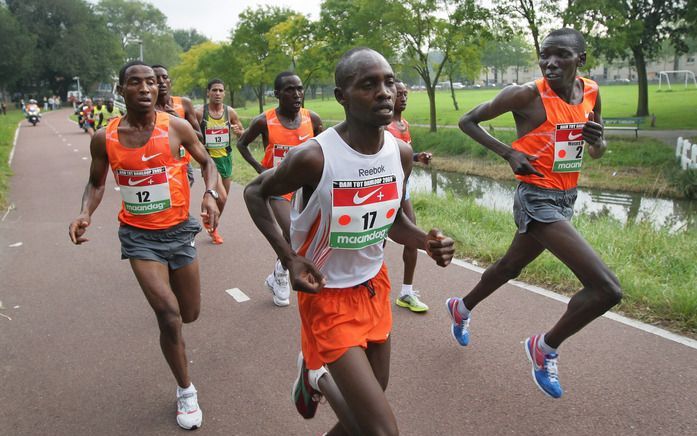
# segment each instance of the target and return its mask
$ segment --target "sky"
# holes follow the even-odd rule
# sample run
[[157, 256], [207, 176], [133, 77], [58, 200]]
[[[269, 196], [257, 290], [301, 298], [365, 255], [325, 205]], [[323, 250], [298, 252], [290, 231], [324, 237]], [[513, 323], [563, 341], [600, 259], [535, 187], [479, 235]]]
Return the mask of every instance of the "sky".
[[169, 26], [173, 29], [188, 29], [192, 28], [211, 39], [220, 42], [229, 38], [231, 29], [236, 25], [238, 16], [245, 8], [263, 5], [285, 7], [309, 16], [313, 19], [319, 18], [321, 0], [193, 0], [143, 0], [155, 6], [167, 16]]

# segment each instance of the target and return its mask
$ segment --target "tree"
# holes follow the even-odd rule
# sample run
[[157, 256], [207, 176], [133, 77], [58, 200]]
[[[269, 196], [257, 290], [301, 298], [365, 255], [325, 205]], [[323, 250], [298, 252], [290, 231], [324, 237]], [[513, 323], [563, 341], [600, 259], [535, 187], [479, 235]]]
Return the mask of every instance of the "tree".
[[477, 44], [460, 44], [454, 48], [444, 70], [448, 78], [454, 109], [459, 112], [459, 106], [456, 97], [455, 90], [453, 84], [455, 75], [463, 75], [471, 80], [477, 76], [481, 68], [481, 47]]
[[144, 62], [151, 65], [159, 64], [164, 65], [170, 68], [174, 67], [178, 64], [182, 50], [171, 34], [161, 34], [145, 33], [143, 37]]
[[239, 54], [240, 61], [244, 67], [242, 72], [246, 83], [250, 85], [259, 103], [259, 111], [263, 112], [265, 84], [271, 83], [276, 74], [290, 65], [290, 59], [278, 50], [271, 50], [267, 34], [274, 26], [285, 21], [287, 17], [296, 13], [284, 8], [266, 6], [255, 9], [247, 8], [239, 16], [239, 21], [233, 32], [232, 41]]
[[24, 85], [38, 84], [62, 95], [66, 94], [73, 77], [78, 74], [85, 85], [99, 81], [110, 81], [121, 62], [121, 53], [118, 42], [106, 27], [107, 24], [103, 17], [96, 15], [90, 6], [80, 0], [54, 0], [49, 2], [40, 0], [6, 0], [7, 7], [23, 28], [36, 36], [33, 68], [23, 79]]
[[[483, 20], [486, 16], [486, 11], [480, 7], [472, 0], [391, 0], [386, 12], [391, 18], [392, 26], [399, 34], [404, 44], [404, 50], [407, 58], [424, 82], [429, 99], [430, 123], [430, 131], [437, 131], [436, 122], [435, 88], [445, 65], [449, 62], [450, 57], [457, 46], [472, 43], [483, 33]], [[440, 60], [434, 63], [433, 57], [438, 53]]]
[[108, 23], [107, 26], [109, 30], [119, 37], [122, 48], [124, 49], [135, 40], [142, 40], [146, 34], [160, 35], [171, 32], [166, 22], [167, 18], [159, 9], [151, 4], [136, 0], [100, 0], [96, 7], [96, 11], [107, 19]]
[[174, 39], [184, 53], [192, 47], [199, 44], [210, 40], [207, 37], [199, 33], [194, 29], [178, 29], [173, 31], [173, 35]]
[[[530, 32], [537, 57], [539, 58], [541, 37], [546, 33], [545, 29], [550, 23], [554, 21], [554, 17], [558, 17], [562, 12], [559, 0], [505, 0], [498, 3], [497, 11], [497, 15], [505, 21], [511, 18], [522, 20]], [[568, 4], [572, 4], [575, 0], [568, 0]], [[565, 26], [569, 23], [564, 19], [563, 25]]]
[[189, 94], [195, 90], [205, 89], [207, 82], [210, 78], [207, 71], [200, 66], [205, 65], [201, 60], [211, 53], [216, 53], [220, 48], [220, 44], [208, 41], [192, 47], [188, 51], [181, 53], [179, 64], [169, 70], [172, 80], [173, 91], [178, 94]]
[[688, 2], [683, 0], [674, 1], [666, 0], [656, 1], [636, 0], [588, 0], [572, 4], [567, 11], [567, 19], [575, 24], [587, 35], [587, 39], [596, 51], [603, 54], [609, 60], [630, 57], [637, 71], [638, 85], [638, 95], [636, 116], [649, 116], [648, 93], [647, 62], [657, 54], [663, 41], [668, 40], [676, 47], [680, 47], [684, 44], [686, 31], [689, 27], [686, 22], [692, 12], [688, 8]]
[[0, 90], [4, 90], [8, 86], [14, 85], [17, 81], [31, 72], [32, 65], [35, 61], [34, 54], [34, 49], [36, 45], [36, 36], [26, 31], [6, 7], [0, 4], [0, 40], [3, 46], [0, 58]]

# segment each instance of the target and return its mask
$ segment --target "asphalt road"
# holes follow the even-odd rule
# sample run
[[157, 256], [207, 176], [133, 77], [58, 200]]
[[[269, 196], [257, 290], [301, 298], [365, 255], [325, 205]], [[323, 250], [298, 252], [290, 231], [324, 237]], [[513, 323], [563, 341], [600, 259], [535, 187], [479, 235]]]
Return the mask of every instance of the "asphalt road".
[[[175, 383], [159, 349], [157, 325], [126, 261], [120, 260], [116, 215], [121, 201], [110, 175], [103, 201], [88, 231], [89, 243], [73, 247], [67, 236], [68, 223], [77, 215], [89, 167], [88, 137], [62, 111], [45, 114], [37, 128], [23, 122], [14, 156], [10, 198], [16, 207], [5, 214], [0, 228], [0, 435], [153, 435], [180, 434], [175, 422]], [[443, 270], [421, 253], [415, 283], [432, 310], [421, 316], [395, 306], [391, 376], [388, 394], [403, 435], [597, 434], [626, 435], [644, 434], [693, 435], [697, 432], [697, 350], [607, 318], [599, 319], [563, 345], [560, 355], [560, 378], [566, 394], [559, 400], [549, 399], [534, 387], [522, 342], [529, 335], [547, 330], [563, 311], [565, 304], [508, 284], [477, 308], [472, 321], [472, 345], [460, 348], [451, 337], [443, 300], [472, 287], [480, 275], [454, 264]], [[197, 238], [201, 265], [203, 297], [201, 319], [184, 329], [192, 377], [198, 391], [205, 422], [197, 434], [224, 435], [320, 435], [334, 424], [335, 418], [328, 404], [321, 404], [314, 420], [302, 420], [290, 400], [291, 385], [296, 374], [295, 361], [299, 346], [299, 319], [295, 297], [288, 308], [275, 308], [263, 283], [273, 264], [274, 254], [252, 223], [241, 199], [242, 186], [234, 186], [220, 228], [226, 244], [214, 247], [204, 233]], [[401, 249], [390, 242], [386, 257], [393, 284], [401, 281]], [[192, 211], [198, 209], [203, 185], [199, 176], [193, 192]], [[239, 287], [251, 300], [239, 303], [224, 291]]]

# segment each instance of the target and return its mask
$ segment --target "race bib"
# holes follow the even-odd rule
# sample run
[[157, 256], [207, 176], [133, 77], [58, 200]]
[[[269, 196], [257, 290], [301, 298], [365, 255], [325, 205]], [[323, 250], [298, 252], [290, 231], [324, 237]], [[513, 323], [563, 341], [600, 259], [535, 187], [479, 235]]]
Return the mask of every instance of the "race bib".
[[171, 208], [171, 203], [170, 188], [167, 173], [167, 169], [164, 167], [153, 168], [142, 170], [132, 170], [116, 169], [117, 181], [123, 201], [125, 210], [130, 213], [136, 215], [145, 215], [160, 212]]
[[332, 248], [357, 250], [374, 244], [381, 243], [386, 239], [400, 205], [400, 191], [394, 175], [390, 175], [367, 180], [343, 181], [334, 181], [332, 191], [332, 218], [330, 226], [330, 240], [328, 245]]
[[273, 168], [277, 167], [285, 157], [288, 152], [292, 146], [278, 144], [274, 144], [273, 153]]
[[207, 149], [220, 149], [228, 147], [229, 143], [229, 129], [226, 127], [222, 128], [210, 128], [205, 130], [206, 146]]
[[552, 172], [579, 172], [581, 168], [582, 164], [584, 149], [584, 142], [582, 132], [585, 123], [576, 123], [572, 124], [560, 124], [556, 125], [554, 158]]

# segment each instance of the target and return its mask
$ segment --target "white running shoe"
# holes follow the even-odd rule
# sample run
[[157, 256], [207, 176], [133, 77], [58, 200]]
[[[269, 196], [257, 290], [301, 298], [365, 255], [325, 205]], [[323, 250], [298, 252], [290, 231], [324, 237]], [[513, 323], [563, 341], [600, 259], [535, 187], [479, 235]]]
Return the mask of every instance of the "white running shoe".
[[177, 423], [181, 428], [189, 430], [199, 428], [202, 426], [202, 412], [198, 404], [197, 397], [197, 393], [193, 392], [177, 397]]
[[290, 305], [290, 289], [288, 275], [288, 271], [283, 268], [281, 263], [277, 260], [273, 273], [266, 277], [265, 283], [273, 295], [273, 300], [274, 304], [280, 307], [284, 307]]

